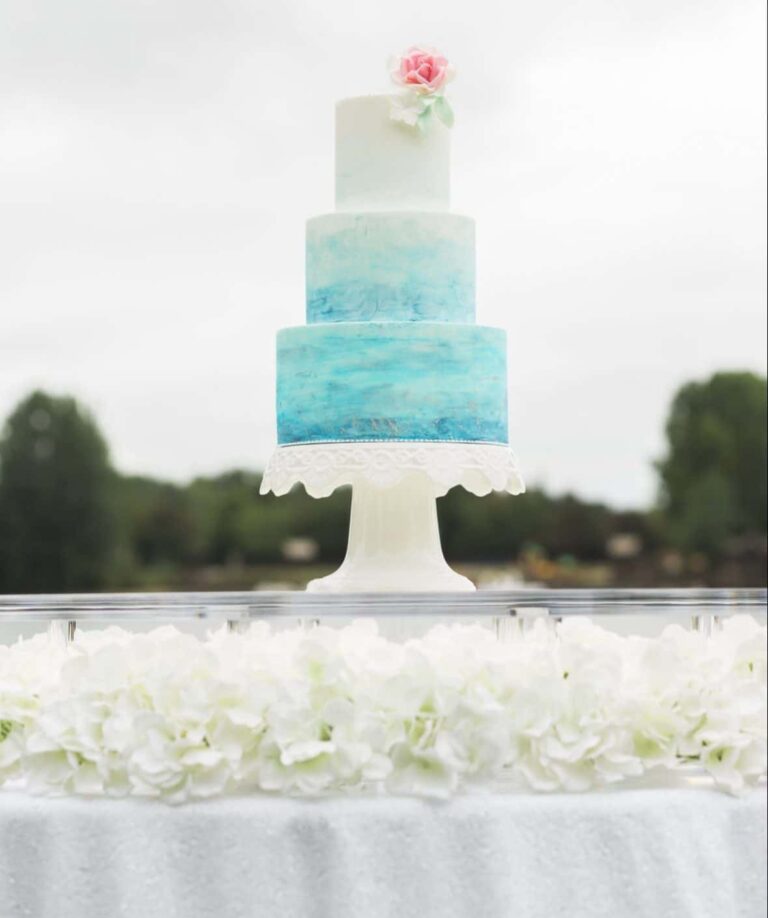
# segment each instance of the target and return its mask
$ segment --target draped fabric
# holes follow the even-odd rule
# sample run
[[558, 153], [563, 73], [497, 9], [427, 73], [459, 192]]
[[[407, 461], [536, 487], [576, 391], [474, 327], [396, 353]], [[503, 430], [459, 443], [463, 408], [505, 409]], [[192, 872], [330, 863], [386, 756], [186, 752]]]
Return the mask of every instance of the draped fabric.
[[153, 801], [31, 797], [12, 791], [0, 792], [0, 917], [5, 918], [509, 918], [686, 918], [760, 918], [766, 911], [766, 795], [764, 786], [739, 799], [706, 789], [670, 787], [572, 795], [478, 794], [440, 802], [394, 797], [340, 797], [309, 800], [262, 796], [230, 797], [175, 807]]

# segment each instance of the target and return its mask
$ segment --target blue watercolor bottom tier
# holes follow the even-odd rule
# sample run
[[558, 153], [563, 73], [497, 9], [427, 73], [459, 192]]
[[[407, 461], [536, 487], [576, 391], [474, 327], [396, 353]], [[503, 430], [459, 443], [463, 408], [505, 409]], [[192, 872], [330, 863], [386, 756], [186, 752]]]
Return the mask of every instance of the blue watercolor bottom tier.
[[506, 333], [501, 329], [445, 323], [383, 323], [340, 323], [283, 329], [277, 335], [277, 424], [279, 444], [332, 441], [385, 440], [459, 441], [507, 443]]

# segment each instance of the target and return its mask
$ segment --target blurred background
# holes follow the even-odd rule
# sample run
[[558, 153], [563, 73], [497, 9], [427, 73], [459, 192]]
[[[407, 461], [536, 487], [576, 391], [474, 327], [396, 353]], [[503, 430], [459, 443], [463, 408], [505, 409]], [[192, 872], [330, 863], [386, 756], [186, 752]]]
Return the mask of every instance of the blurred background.
[[0, 592], [136, 589], [219, 589], [301, 585], [341, 561], [345, 548], [349, 493], [314, 502], [300, 490], [284, 498], [258, 497], [260, 471], [274, 446], [274, 335], [280, 326], [302, 324], [304, 220], [333, 207], [333, 101], [345, 95], [387, 91], [386, 58], [417, 41], [438, 45], [460, 71], [450, 91], [457, 117], [453, 143], [453, 207], [478, 218], [478, 321], [509, 330], [511, 439], [530, 489], [526, 496], [476, 498], [456, 489], [438, 502], [445, 553], [457, 568], [487, 587], [526, 582], [557, 586], [757, 585], [766, 583], [765, 6], [762, 0], [646, 0], [472, 4], [450, 0], [388, 3], [141, 0], [0, 0], [0, 416]]

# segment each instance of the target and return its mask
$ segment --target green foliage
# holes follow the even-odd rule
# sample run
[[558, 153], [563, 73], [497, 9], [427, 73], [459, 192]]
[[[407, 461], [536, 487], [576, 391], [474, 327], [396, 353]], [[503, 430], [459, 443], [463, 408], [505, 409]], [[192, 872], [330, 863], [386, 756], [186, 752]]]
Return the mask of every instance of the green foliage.
[[515, 497], [496, 493], [480, 498], [474, 496], [457, 487], [437, 503], [443, 546], [447, 558], [466, 561], [508, 561], [517, 557], [528, 547], [534, 544], [542, 547], [552, 556], [573, 555], [584, 561], [604, 558], [606, 539], [615, 529], [615, 515], [605, 506], [582, 501], [571, 495], [552, 497], [537, 488]]
[[114, 543], [115, 521], [111, 503], [112, 472], [109, 465], [107, 447], [94, 421], [70, 398], [57, 398], [41, 392], [35, 392], [20, 403], [7, 421], [0, 438], [0, 590], [7, 592], [73, 591], [95, 589], [105, 584]]
[[683, 548], [716, 554], [722, 551], [729, 537], [766, 532], [766, 418], [767, 396], [766, 380], [752, 373], [718, 373], [705, 382], [692, 382], [682, 387], [674, 398], [666, 427], [669, 453], [659, 465], [662, 486], [661, 503], [673, 540]]
[[299, 487], [287, 495], [277, 498], [273, 495], [260, 495], [261, 474], [235, 471], [213, 478], [198, 478], [187, 489], [195, 522], [199, 548], [198, 559], [213, 564], [273, 562], [282, 560], [282, 546], [288, 539], [299, 536], [313, 539], [318, 545], [318, 561], [334, 561], [343, 556], [346, 544], [350, 496], [348, 491], [342, 489], [323, 501], [312, 499]]
[[142, 565], [151, 565], [167, 562], [184, 565], [194, 558], [195, 544], [195, 525], [188, 488], [139, 476], [116, 476], [114, 483], [114, 503], [120, 523], [121, 539], [130, 543], [126, 546], [136, 562]]

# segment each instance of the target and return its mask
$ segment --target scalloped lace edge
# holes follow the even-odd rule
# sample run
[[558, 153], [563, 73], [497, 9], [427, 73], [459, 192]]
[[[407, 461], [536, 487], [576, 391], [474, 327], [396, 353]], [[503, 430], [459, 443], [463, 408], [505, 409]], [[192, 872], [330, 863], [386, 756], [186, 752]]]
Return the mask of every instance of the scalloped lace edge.
[[338, 487], [363, 481], [382, 488], [397, 485], [408, 474], [423, 473], [432, 486], [435, 497], [443, 496], [451, 487], [460, 486], [480, 497], [493, 491], [505, 491], [511, 494], [524, 493], [525, 486], [512, 451], [508, 446], [460, 442], [395, 441], [385, 442], [362, 442], [297, 444], [278, 447], [271, 456], [262, 480], [261, 493], [285, 494], [297, 483], [303, 484], [308, 494], [317, 498], [328, 496]]

